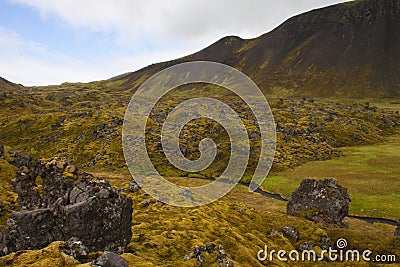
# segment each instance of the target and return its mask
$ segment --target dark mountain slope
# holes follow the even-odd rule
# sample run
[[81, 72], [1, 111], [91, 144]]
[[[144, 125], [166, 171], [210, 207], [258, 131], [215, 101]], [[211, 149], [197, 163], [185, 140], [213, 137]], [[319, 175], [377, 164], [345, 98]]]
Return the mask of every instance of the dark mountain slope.
[[0, 92], [8, 91], [13, 90], [20, 90], [24, 88], [22, 85], [13, 83], [1, 77], [0, 78]]
[[146, 78], [160, 70], [178, 63], [196, 60], [207, 60], [224, 63], [241, 70], [252, 78], [266, 94], [282, 92], [298, 95], [321, 96], [366, 97], [391, 97], [400, 96], [400, 48], [398, 44], [400, 40], [400, 0], [365, 0], [349, 2], [311, 11], [291, 18], [274, 30], [255, 39], [245, 40], [233, 36], [225, 37], [201, 51], [185, 57], [171, 61], [151, 65], [138, 71], [115, 78], [113, 80], [124, 80], [120, 85], [121, 89], [135, 90]]

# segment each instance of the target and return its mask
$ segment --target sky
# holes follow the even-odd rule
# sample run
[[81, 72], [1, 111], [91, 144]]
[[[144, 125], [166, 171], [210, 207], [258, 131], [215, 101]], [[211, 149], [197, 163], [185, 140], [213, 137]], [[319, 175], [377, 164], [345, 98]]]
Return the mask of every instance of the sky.
[[185, 0], [148, 0], [144, 1], [132, 0], [0, 0], [0, 76], [13, 82], [28, 86], [39, 85], [60, 84], [64, 82], [86, 82], [107, 79], [128, 72], [137, 70], [150, 64], [173, 59], [193, 53], [215, 42], [225, 36], [234, 35], [244, 38], [253, 38], [270, 31], [292, 16], [314, 9], [345, 1], [335, 0]]

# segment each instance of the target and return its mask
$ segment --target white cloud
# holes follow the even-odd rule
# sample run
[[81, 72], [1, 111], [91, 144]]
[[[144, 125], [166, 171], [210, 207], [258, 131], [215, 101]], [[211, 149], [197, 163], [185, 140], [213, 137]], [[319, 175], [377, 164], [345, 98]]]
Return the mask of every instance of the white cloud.
[[38, 11], [43, 19], [51, 23], [55, 20], [71, 28], [79, 36], [86, 31], [103, 33], [106, 41], [116, 50], [127, 47], [141, 54], [118, 55], [105, 57], [100, 55], [90, 61], [84, 61], [71, 51], [66, 55], [57, 51], [57, 47], [49, 48], [43, 44], [24, 39], [16, 33], [0, 27], [0, 76], [28, 85], [47, 84], [57, 84], [67, 81], [79, 81], [84, 82], [103, 79], [129, 71], [133, 71], [150, 64], [175, 58], [195, 52], [227, 35], [238, 35], [244, 38], [255, 37], [272, 29], [289, 17], [314, 8], [340, 2], [340, 0], [252, 0], [245, 1], [239, 0], [172, 0], [166, 1], [150, 0], [144, 1], [131, 0], [7, 0]]
[[63, 54], [50, 50], [43, 44], [37, 43], [23, 38], [14, 32], [0, 27], [0, 59], [0, 76], [15, 82], [27, 85], [38, 85], [59, 84], [63, 82], [87, 82], [95, 80], [101, 80], [130, 71], [135, 70], [153, 63], [166, 60], [170, 60], [190, 52], [186, 50], [176, 50], [148, 52], [135, 56], [123, 56], [107, 58], [102, 57], [97, 58], [92, 61], [85, 61]]
[[75, 28], [83, 28], [93, 31], [112, 31], [117, 33], [120, 42], [124, 44], [140, 42], [142, 38], [151, 39], [155, 42], [164, 41], [175, 41], [206, 44], [227, 35], [240, 35], [245, 38], [255, 37], [272, 29], [289, 17], [314, 8], [344, 1], [338, 0], [252, 0], [245, 1], [239, 0], [190, 0], [171, 0], [167, 1], [149, 0], [145, 1], [133, 0], [28, 0], [10, 0], [13, 2], [29, 6], [38, 10], [43, 18], [57, 18]]

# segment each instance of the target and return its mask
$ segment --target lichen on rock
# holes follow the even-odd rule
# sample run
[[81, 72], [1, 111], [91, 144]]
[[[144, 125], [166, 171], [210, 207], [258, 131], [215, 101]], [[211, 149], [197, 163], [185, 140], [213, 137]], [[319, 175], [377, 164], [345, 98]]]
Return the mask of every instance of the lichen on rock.
[[[42, 248], [54, 241], [66, 241], [71, 239], [78, 240], [91, 251], [102, 251], [106, 250], [121, 253], [125, 250], [126, 245], [131, 241], [132, 200], [123, 196], [106, 181], [102, 180], [97, 181], [89, 174], [77, 171], [76, 167], [57, 160], [45, 163], [38, 161], [33, 161], [28, 157], [16, 154], [13, 159], [14, 165], [18, 166], [17, 177], [13, 184], [18, 196], [18, 202], [23, 209], [12, 213], [12, 218], [7, 221], [4, 235], [1, 242], [5, 248], [0, 253], [2, 255], [7, 254], [13, 251]], [[39, 195], [35, 181], [37, 176], [42, 177], [42, 196]], [[64, 176], [65, 172], [72, 173], [74, 177]]]
[[300, 186], [290, 196], [287, 206], [287, 214], [297, 216], [302, 216], [314, 222], [320, 222], [327, 225], [342, 227], [346, 225], [342, 220], [348, 215], [349, 203], [351, 201], [346, 188], [342, 187], [335, 178], [327, 178], [329, 179], [321, 180], [307, 179], [303, 180]]

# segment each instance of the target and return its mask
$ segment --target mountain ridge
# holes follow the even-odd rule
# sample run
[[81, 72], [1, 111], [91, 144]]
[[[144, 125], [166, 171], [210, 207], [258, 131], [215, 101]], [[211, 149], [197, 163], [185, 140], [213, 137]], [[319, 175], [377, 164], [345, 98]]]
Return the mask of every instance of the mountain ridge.
[[[194, 61], [210, 61], [222, 63], [238, 69], [250, 77], [267, 96], [289, 97], [293, 96], [302, 97], [363, 98], [395, 98], [400, 96], [400, 46], [397, 45], [400, 40], [400, 0], [356, 0], [316, 9], [291, 17], [271, 31], [251, 39], [243, 39], [237, 36], [226, 36], [197, 52], [169, 61], [152, 64], [136, 71], [121, 74], [107, 80], [90, 82], [95, 84], [105, 82], [103, 88], [106, 92], [131, 95], [147, 78], [161, 70], [180, 63]], [[3, 79], [0, 82], [0, 87], [12, 89], [23, 87]]]
[[135, 90], [145, 78], [163, 69], [179, 63], [200, 60], [206, 60], [226, 64], [241, 70], [256, 82], [265, 94], [273, 94], [281, 90], [290, 94], [301, 96], [330, 97], [351, 97], [355, 98], [370, 97], [379, 98], [400, 96], [400, 69], [397, 64], [400, 60], [400, 47], [396, 45], [400, 37], [400, 0], [362, 0], [361, 1], [347, 2], [314, 10], [292, 17], [273, 30], [254, 39], [245, 39], [235, 36], [224, 37], [207, 47], [193, 54], [176, 59], [151, 65], [129, 74], [119, 79], [128, 79], [120, 85], [123, 89]]

